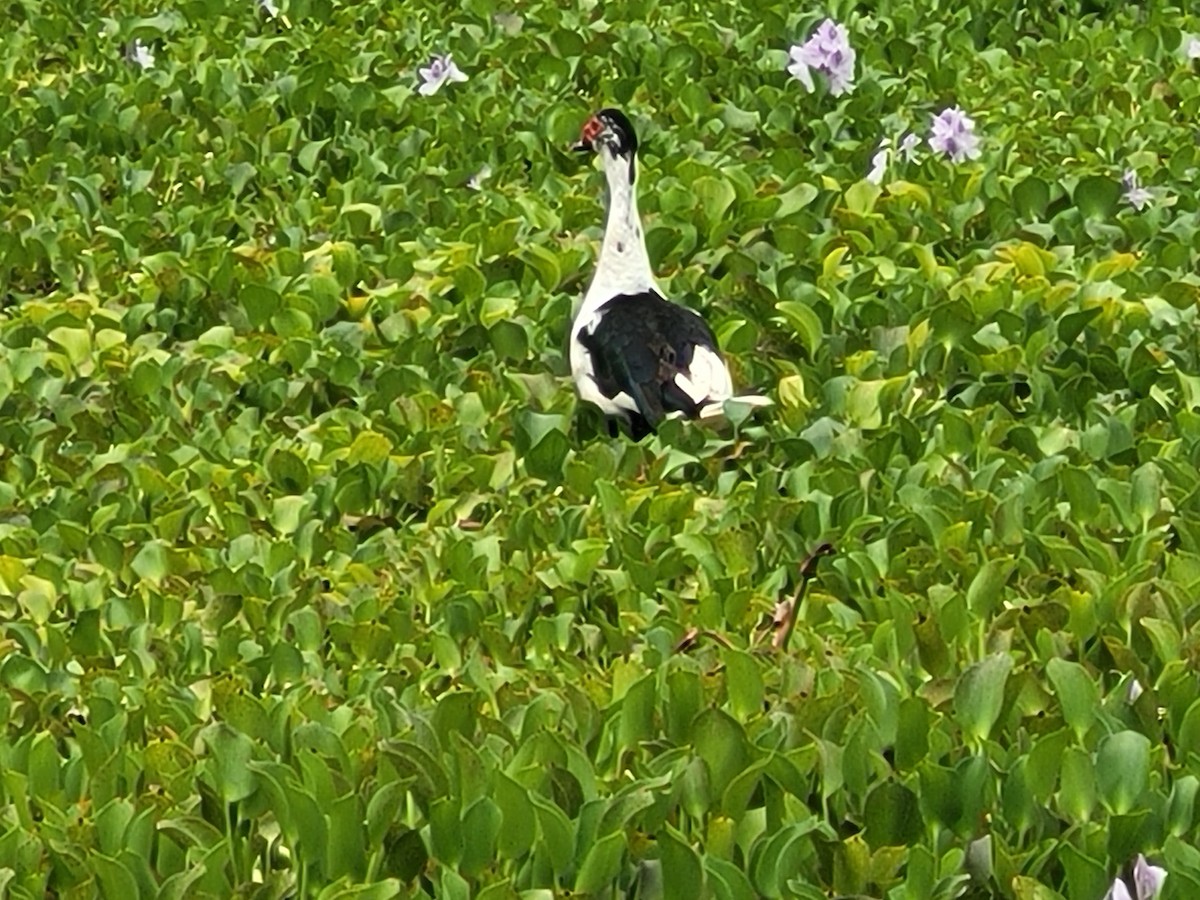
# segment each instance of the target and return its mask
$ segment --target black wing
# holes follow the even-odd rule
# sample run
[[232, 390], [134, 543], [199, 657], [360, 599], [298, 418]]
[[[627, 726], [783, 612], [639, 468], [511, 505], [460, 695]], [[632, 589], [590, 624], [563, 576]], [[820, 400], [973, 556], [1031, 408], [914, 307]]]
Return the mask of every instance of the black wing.
[[711, 330], [699, 315], [652, 292], [617, 295], [599, 309], [599, 322], [590, 333], [584, 330], [578, 338], [592, 358], [594, 379], [601, 393], [610, 399], [623, 391], [634, 400], [643, 422], [632, 421], [634, 432], [653, 430], [668, 412], [679, 411], [690, 417], [697, 416], [699, 405], [676, 384], [675, 377], [679, 372], [687, 373], [696, 348], [701, 346], [717, 353], [717, 343]]

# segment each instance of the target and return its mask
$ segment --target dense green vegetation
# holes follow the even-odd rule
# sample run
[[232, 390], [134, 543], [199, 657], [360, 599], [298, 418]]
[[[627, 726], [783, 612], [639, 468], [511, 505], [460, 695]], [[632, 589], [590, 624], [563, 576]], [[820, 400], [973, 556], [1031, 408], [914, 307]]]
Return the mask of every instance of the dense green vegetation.
[[[1155, 4], [871, 3], [716, 2], [466, 3], [282, 0], [280, 19], [252, 1], [9, 0], [0, 120], [0, 897], [528, 896], [1005, 898], [1099, 900], [1140, 851], [1168, 870], [1163, 898], [1199, 897], [1200, 691], [1196, 602], [1200, 581], [1200, 228], [1196, 197], [1200, 68], [1185, 51], [1200, 22]], [[621, 105], [642, 129], [641, 200], [652, 258], [670, 295], [706, 312], [742, 385], [770, 391], [778, 405], [714, 431], [672, 422], [645, 443], [609, 438], [594, 411], [576, 407], [563, 352], [571, 309], [589, 278], [602, 216], [601, 177], [566, 149], [590, 110]], [[846, 25], [858, 58], [854, 89], [836, 98], [787, 75], [788, 53], [827, 15]], [[893, 160], [879, 186], [864, 180], [882, 139], [927, 134], [931, 116], [955, 104], [975, 120], [982, 155], [955, 164], [921, 146], [914, 161]], [[422, 96], [418, 69], [447, 51], [468, 78]], [[1152, 192], [1140, 211], [1124, 195], [1128, 169]]]

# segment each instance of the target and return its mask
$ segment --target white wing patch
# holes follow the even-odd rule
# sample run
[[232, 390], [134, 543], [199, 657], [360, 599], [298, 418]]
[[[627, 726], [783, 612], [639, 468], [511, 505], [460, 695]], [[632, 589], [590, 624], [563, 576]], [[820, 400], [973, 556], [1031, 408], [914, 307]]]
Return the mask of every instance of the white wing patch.
[[720, 402], [732, 395], [732, 381], [728, 369], [718, 353], [706, 347], [695, 346], [691, 363], [686, 374], [681, 373], [676, 376], [676, 384], [698, 405], [708, 402]]
[[599, 408], [607, 416], [623, 416], [630, 412], [638, 412], [636, 403], [628, 394], [623, 391], [610, 398], [604, 395], [600, 390], [594, 376], [594, 363], [590, 352], [578, 337], [584, 333], [591, 334], [599, 323], [602, 314], [597, 311], [591, 315], [587, 321], [577, 322], [570, 340], [569, 353], [572, 370], [572, 376], [581, 400], [591, 403]]

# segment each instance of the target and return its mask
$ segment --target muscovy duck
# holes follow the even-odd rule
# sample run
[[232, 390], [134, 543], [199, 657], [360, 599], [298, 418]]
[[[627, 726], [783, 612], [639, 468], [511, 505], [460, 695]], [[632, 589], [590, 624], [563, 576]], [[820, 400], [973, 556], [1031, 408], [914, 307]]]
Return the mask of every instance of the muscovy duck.
[[664, 418], [673, 413], [696, 419], [720, 415], [727, 399], [760, 406], [772, 403], [766, 396], [734, 394], [730, 373], [720, 354], [714, 334], [699, 313], [664, 298], [651, 270], [636, 201], [636, 133], [629, 119], [618, 109], [606, 108], [592, 115], [582, 127], [578, 150], [599, 155], [608, 183], [607, 220], [596, 271], [571, 328], [569, 352], [573, 377], [581, 399], [600, 407], [615, 434], [617, 420], [625, 420], [635, 440], [653, 432]]

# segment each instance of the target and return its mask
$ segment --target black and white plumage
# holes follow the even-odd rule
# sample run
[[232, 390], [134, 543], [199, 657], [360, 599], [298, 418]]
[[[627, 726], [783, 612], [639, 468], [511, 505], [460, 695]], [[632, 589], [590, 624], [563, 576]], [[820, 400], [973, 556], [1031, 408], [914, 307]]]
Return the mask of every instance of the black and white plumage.
[[[608, 182], [607, 220], [596, 271], [571, 328], [570, 355], [572, 373], [580, 398], [597, 406], [612, 420], [625, 420], [635, 439], [652, 432], [671, 413], [697, 419], [721, 414], [725, 400], [734, 398], [732, 380], [711, 330], [699, 314], [665, 298], [651, 271], [636, 200], [636, 134], [628, 118], [617, 109], [603, 109], [585, 122], [577, 149], [598, 154]], [[735, 398], [755, 406], [771, 403], [765, 396], [743, 395]]]

